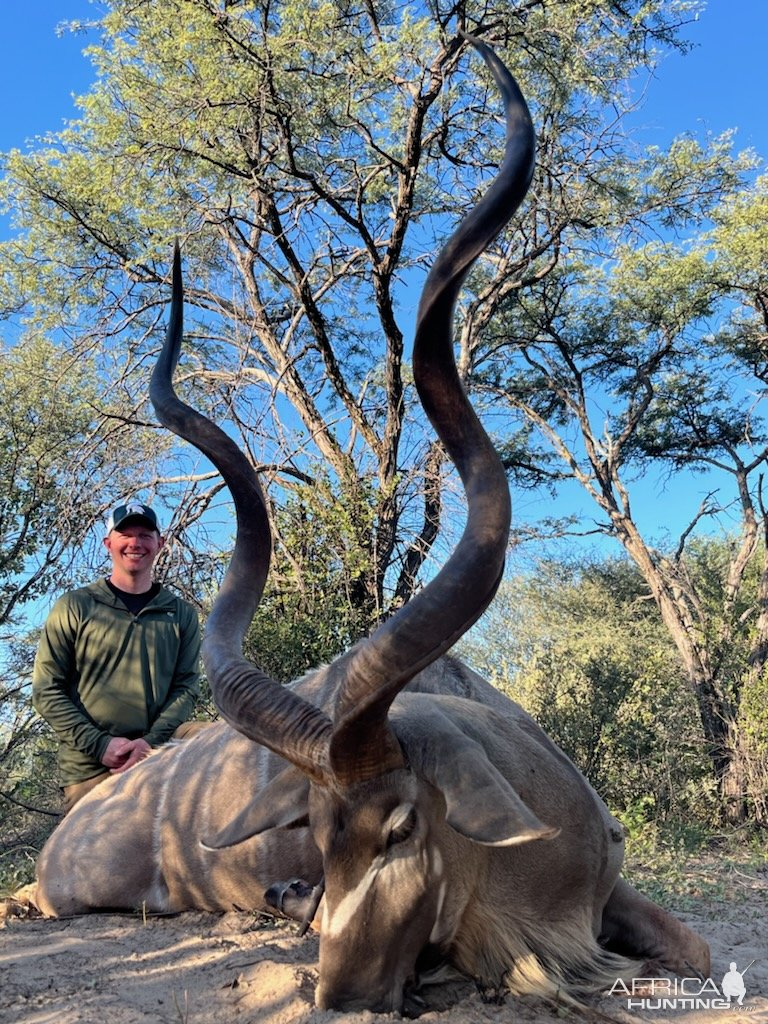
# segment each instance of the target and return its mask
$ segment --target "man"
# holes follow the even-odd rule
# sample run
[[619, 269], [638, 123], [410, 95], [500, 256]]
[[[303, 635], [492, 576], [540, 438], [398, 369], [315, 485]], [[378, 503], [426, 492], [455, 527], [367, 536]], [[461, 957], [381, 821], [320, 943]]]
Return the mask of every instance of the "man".
[[193, 607], [152, 579], [153, 564], [164, 543], [154, 510], [140, 502], [130, 502], [116, 507], [109, 520], [104, 542], [113, 565], [109, 578], [63, 595], [54, 605], [41, 635], [33, 673], [33, 705], [56, 733], [65, 809], [67, 813], [81, 797], [113, 774], [127, 771], [148, 755], [153, 747], [195, 731], [196, 723], [188, 723], [198, 693], [200, 637], [197, 613]]

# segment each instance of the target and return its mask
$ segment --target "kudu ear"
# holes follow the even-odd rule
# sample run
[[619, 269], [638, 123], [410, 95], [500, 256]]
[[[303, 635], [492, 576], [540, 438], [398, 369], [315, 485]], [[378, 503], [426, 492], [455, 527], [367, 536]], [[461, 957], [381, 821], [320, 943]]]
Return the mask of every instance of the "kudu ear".
[[293, 828], [308, 825], [308, 799], [310, 780], [302, 771], [290, 765], [269, 782], [235, 819], [217, 834], [209, 839], [200, 841], [200, 845], [206, 850], [219, 850], [235, 846], [272, 828]]
[[477, 750], [477, 754], [457, 753], [456, 749], [445, 750], [445, 759], [439, 767], [433, 784], [443, 793], [447, 806], [446, 821], [458, 833], [477, 843], [493, 846], [512, 846], [535, 840], [554, 838], [560, 830], [542, 823], [487, 758], [479, 745], [470, 742]]
[[542, 823], [493, 764], [481, 744], [465, 734], [458, 726], [440, 713], [431, 714], [427, 727], [429, 743], [406, 743], [407, 756], [412, 768], [417, 768], [424, 777], [443, 794], [446, 804], [446, 822], [457, 832], [471, 841], [490, 846], [511, 846], [535, 840], [554, 838], [560, 830]]

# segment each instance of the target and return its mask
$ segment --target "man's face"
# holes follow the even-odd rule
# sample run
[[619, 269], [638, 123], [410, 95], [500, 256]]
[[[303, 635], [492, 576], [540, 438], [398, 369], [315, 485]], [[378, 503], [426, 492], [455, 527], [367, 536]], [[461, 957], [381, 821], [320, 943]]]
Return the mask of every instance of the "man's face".
[[158, 553], [163, 545], [163, 539], [157, 531], [142, 523], [135, 523], [113, 529], [105, 538], [104, 543], [111, 556], [114, 568], [135, 575], [145, 572], [151, 568]]

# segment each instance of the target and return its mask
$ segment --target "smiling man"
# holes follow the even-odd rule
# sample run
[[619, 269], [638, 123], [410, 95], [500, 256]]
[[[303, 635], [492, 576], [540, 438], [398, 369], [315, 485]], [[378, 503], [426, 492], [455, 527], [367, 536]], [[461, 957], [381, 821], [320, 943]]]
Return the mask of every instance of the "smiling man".
[[196, 609], [152, 579], [154, 562], [164, 543], [154, 510], [136, 501], [116, 506], [109, 519], [104, 542], [113, 566], [109, 577], [63, 595], [54, 605], [41, 635], [33, 673], [33, 705], [56, 733], [65, 811], [110, 775], [130, 770], [162, 742], [187, 736], [205, 723], [188, 723], [198, 693], [200, 638]]

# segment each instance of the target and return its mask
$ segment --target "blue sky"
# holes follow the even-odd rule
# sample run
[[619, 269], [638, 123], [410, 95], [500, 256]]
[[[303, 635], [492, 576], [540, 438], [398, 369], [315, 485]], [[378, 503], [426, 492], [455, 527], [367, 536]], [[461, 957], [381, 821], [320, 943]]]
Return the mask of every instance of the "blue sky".
[[100, 5], [83, 0], [3, 0], [2, 11], [3, 30], [0, 45], [0, 93], [3, 97], [3, 114], [0, 120], [0, 150], [23, 148], [29, 138], [62, 128], [64, 120], [77, 115], [71, 95], [86, 92], [94, 77], [89, 60], [81, 54], [88, 41], [87, 35], [56, 35], [56, 25], [63, 20], [93, 18]]
[[[684, 58], [670, 55], [651, 84], [641, 122], [649, 127], [649, 136], [663, 145], [681, 131], [718, 133], [728, 128], [739, 128], [738, 141], [768, 156], [768, 121], [764, 112], [768, 90], [768, 62], [764, 56], [768, 37], [768, 0], [711, 0], [698, 22], [690, 27], [689, 36], [698, 48]], [[0, 94], [4, 99], [0, 130], [0, 150], [24, 146], [26, 139], [61, 127], [64, 120], [75, 113], [71, 95], [86, 91], [93, 77], [89, 61], [81, 54], [88, 41], [88, 35], [56, 35], [58, 22], [97, 17], [102, 5], [84, 0], [2, 0], [3, 32], [0, 48]]]
[[[768, 160], [768, 118], [765, 111], [768, 94], [768, 62], [764, 56], [768, 37], [768, 0], [712, 0], [687, 33], [696, 48], [684, 57], [669, 54], [648, 86], [644, 105], [635, 122], [644, 129], [639, 141], [665, 146], [683, 131], [701, 135], [737, 129], [736, 148], [752, 148]], [[92, 67], [82, 52], [90, 40], [88, 35], [55, 34], [58, 22], [97, 17], [102, 5], [82, 0], [3, 0], [3, 35], [0, 44], [0, 92], [5, 100], [0, 126], [0, 151], [24, 146], [36, 136], [61, 128], [65, 120], [77, 115], [72, 96], [87, 91], [93, 79]], [[635, 493], [633, 508], [641, 527], [654, 533], [668, 526], [673, 535], [687, 523], [711, 483], [697, 478], [683, 477], [647, 484]], [[541, 513], [541, 500], [516, 495], [517, 515], [534, 519]], [[571, 495], [574, 505], [581, 508], [587, 529], [595, 510], [585, 495]]]
[[768, 94], [768, 64], [764, 55], [768, 38], [768, 2], [764, 0], [710, 0], [696, 24], [691, 25], [686, 34], [696, 47], [686, 56], [670, 55], [664, 60], [654, 80], [649, 85], [646, 104], [637, 121], [647, 126], [654, 141], [665, 146], [676, 135], [684, 131], [718, 134], [727, 129], [738, 129], [737, 140], [739, 148], [752, 147], [768, 160], [768, 120], [766, 116], [766, 98]]

